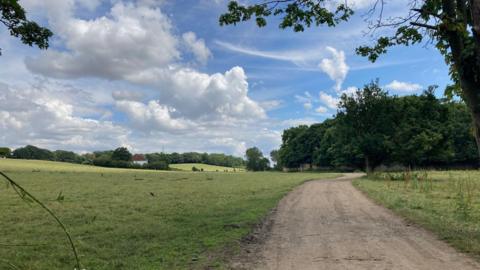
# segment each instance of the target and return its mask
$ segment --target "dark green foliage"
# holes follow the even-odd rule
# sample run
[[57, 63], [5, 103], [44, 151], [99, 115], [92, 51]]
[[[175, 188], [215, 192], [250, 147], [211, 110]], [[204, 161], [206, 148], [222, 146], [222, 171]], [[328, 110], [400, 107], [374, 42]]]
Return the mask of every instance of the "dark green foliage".
[[54, 34], [48, 29], [40, 26], [35, 22], [27, 19], [25, 11], [18, 2], [17, 0], [0, 0], [0, 11], [1, 15], [0, 22], [4, 24], [7, 28], [12, 36], [20, 38], [23, 43], [31, 46], [35, 45], [41, 49], [47, 49], [49, 46], [49, 38]]
[[115, 149], [113, 153], [112, 154], [112, 160], [119, 161], [123, 161], [128, 162], [132, 160], [132, 155], [126, 147], [120, 147], [116, 149]]
[[56, 151], [54, 151], [55, 159], [55, 161], [65, 162], [76, 163], [81, 163], [83, 160], [80, 156], [75, 153], [70, 151], [58, 150]]
[[220, 25], [236, 24], [243, 21], [249, 21], [254, 16], [256, 24], [260, 27], [264, 27], [267, 23], [266, 18], [272, 15], [279, 15], [283, 17], [279, 25], [281, 29], [290, 28], [297, 32], [304, 31], [305, 27], [324, 25], [331, 27], [336, 26], [339, 22], [347, 20], [354, 13], [346, 4], [339, 4], [333, 12], [324, 5], [325, 1], [303, 1], [287, 0], [285, 1], [264, 1], [260, 3], [247, 6], [242, 5], [235, 1], [231, 1], [228, 5], [228, 12], [220, 16], [219, 21]]
[[25, 159], [44, 160], [51, 160], [51, 161], [55, 160], [55, 158], [54, 153], [48, 150], [39, 148], [31, 145], [27, 145], [27, 146], [20, 148], [15, 149], [12, 154], [13, 158], [20, 159]]
[[145, 167], [149, 169], [160, 170], [168, 170], [169, 168], [169, 164], [167, 162], [163, 161], [154, 161], [154, 162], [146, 164]]
[[357, 90], [355, 94], [351, 95], [343, 94], [340, 100], [338, 117], [345, 130], [349, 135], [350, 142], [357, 147], [359, 152], [363, 154], [367, 171], [372, 167], [376, 166], [386, 159], [390, 151], [391, 146], [391, 138], [395, 132], [394, 124], [395, 126], [396, 115], [391, 113], [394, 106], [395, 98], [389, 98], [386, 92], [379, 87], [377, 81], [367, 85], [361, 90]]
[[185, 153], [154, 153], [145, 155], [149, 163], [159, 161], [163, 161], [169, 164], [192, 163], [201, 163], [210, 165], [214, 165], [228, 167], [239, 167], [244, 166], [244, 160], [238, 157], [217, 153], [212, 153], [210, 154], [206, 153], [189, 152]]
[[264, 171], [268, 169], [269, 167], [269, 160], [263, 156], [263, 154], [257, 147], [253, 147], [246, 150], [246, 158], [247, 158], [246, 162], [246, 166], [247, 170], [252, 171]]
[[298, 168], [306, 164], [318, 167], [349, 169], [370, 167], [374, 168], [379, 165], [402, 165], [408, 167], [473, 167], [477, 165], [478, 159], [472, 124], [472, 120], [464, 103], [437, 99], [433, 93], [435, 87], [431, 87], [420, 96], [413, 95], [401, 97], [391, 96], [378, 87], [378, 83], [372, 83], [350, 96], [342, 96], [338, 113], [334, 119], [328, 119], [322, 123], [309, 126], [301, 126], [285, 130], [282, 139], [282, 145], [279, 151], [280, 163], [286, 168]]
[[7, 147], [0, 147], [0, 157], [10, 157], [11, 153], [11, 149]]

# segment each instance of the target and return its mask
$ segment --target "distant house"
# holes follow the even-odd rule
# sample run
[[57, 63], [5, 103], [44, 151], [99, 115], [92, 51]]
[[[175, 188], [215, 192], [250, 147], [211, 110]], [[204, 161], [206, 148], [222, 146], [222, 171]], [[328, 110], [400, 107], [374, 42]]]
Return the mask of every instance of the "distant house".
[[132, 159], [134, 164], [143, 165], [148, 163], [148, 162], [144, 155], [140, 154], [136, 154], [134, 155], [133, 155]]

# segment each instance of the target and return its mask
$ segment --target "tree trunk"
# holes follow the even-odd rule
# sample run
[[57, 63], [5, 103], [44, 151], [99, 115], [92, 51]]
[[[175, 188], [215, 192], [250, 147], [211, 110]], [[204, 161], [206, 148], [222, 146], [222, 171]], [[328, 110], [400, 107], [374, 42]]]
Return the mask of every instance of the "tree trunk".
[[467, 78], [462, 78], [462, 90], [464, 94], [464, 99], [466, 103], [470, 110], [474, 126], [474, 133], [478, 151], [479, 157], [479, 165], [480, 163], [480, 84], [473, 84], [466, 79]]
[[480, 0], [471, 0], [471, 15], [473, 23], [472, 30], [475, 42], [476, 60], [477, 67], [479, 67], [480, 65]]
[[[480, 19], [480, 0], [470, 0], [471, 8], [471, 13], [473, 24], [472, 30], [475, 42], [474, 57], [466, 55], [465, 46], [466, 41], [464, 36], [459, 31], [451, 30], [447, 32], [447, 36], [453, 59], [455, 69], [458, 74], [460, 86], [463, 94], [463, 98], [471, 112], [474, 125], [474, 130], [478, 153], [480, 162], [480, 77]], [[442, 7], [446, 15], [446, 19], [454, 20], [458, 18], [457, 15], [458, 10], [455, 10], [455, 1], [449, 0], [442, 0]]]
[[371, 168], [370, 160], [368, 156], [365, 156], [365, 168], [367, 175], [371, 174], [372, 169]]
[[470, 72], [470, 80], [465, 76], [460, 75], [462, 80], [462, 86], [465, 96], [465, 100], [467, 105], [470, 109], [472, 117], [474, 124], [474, 130], [477, 147], [479, 155], [480, 157], [480, 78], [479, 80], [480, 72], [480, 0], [471, 0], [471, 15], [473, 24], [472, 27], [472, 33], [474, 38], [475, 46], [475, 61], [473, 61], [473, 67], [470, 67], [473, 71]]

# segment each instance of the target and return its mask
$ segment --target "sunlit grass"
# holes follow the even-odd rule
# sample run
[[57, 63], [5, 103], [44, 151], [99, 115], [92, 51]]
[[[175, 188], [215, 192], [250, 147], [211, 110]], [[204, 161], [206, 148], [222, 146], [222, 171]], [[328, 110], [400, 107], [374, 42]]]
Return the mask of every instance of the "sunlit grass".
[[[270, 210], [285, 193], [306, 180], [333, 177], [334, 174], [297, 173], [293, 174], [277, 173], [166, 172], [101, 168], [63, 163], [14, 160], [0, 160], [0, 168], [34, 194], [57, 214], [69, 229], [77, 246], [85, 269], [170, 269], [203, 268], [207, 265], [217, 266], [222, 264], [222, 257], [216, 257], [224, 247], [235, 245], [240, 238], [248, 233], [253, 225]], [[0, 228], [0, 269], [8, 268], [4, 261], [14, 264], [20, 269], [73, 269], [74, 261], [64, 235], [51, 218], [35, 205], [24, 203], [11, 188], [0, 184]]]

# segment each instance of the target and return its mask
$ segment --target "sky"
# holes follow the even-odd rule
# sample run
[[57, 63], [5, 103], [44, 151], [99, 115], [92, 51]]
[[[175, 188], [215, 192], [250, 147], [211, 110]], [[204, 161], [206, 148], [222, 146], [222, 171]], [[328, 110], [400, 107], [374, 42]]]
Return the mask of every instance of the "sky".
[[[25, 46], [17, 39], [11, 37], [4, 27], [0, 27], [0, 46], [2, 50], [0, 74], [0, 145], [14, 148], [30, 144], [54, 150], [60, 149], [81, 152], [113, 149], [123, 145], [135, 153], [164, 152], [218, 152], [242, 156], [247, 148], [257, 146], [266, 154], [280, 146], [282, 130], [293, 126], [317, 123], [335, 115], [339, 95], [352, 91], [378, 78], [382, 86], [392, 94], [399, 95], [419, 94], [430, 85], [438, 85], [437, 95], [441, 96], [444, 88], [450, 81], [446, 64], [434, 46], [426, 42], [415, 46], [393, 48], [373, 64], [354, 53], [357, 46], [372, 44], [375, 37], [368, 33], [367, 14], [374, 0], [349, 0], [357, 13], [351, 20], [335, 28], [315, 27], [300, 33], [278, 29], [277, 19], [270, 20], [268, 26], [260, 29], [251, 22], [220, 27], [217, 19], [227, 8], [227, 0], [41, 0], [20, 0], [30, 18], [49, 28], [54, 34], [47, 51]], [[389, 0], [383, 16], [400, 16], [407, 11], [403, 0]], [[388, 34], [391, 30], [381, 29], [373, 35]]]

